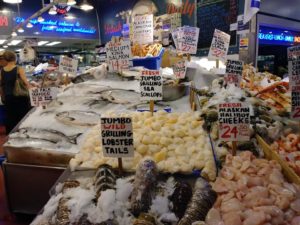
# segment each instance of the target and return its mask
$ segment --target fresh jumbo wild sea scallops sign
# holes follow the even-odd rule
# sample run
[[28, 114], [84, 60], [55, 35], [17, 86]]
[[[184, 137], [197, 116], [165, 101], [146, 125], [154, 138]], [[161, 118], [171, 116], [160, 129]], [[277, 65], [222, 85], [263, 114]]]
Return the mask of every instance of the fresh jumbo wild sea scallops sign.
[[249, 130], [250, 122], [250, 108], [246, 105], [243, 103], [222, 103], [220, 104], [219, 105], [219, 112], [218, 116], [219, 120], [219, 139], [222, 141], [248, 141], [250, 138], [250, 128]]
[[141, 100], [149, 101], [154, 100], [162, 100], [162, 91], [163, 81], [162, 76], [159, 70], [145, 70], [141, 71], [140, 91], [141, 93]]
[[126, 157], [133, 157], [134, 155], [133, 135], [132, 124], [132, 118], [122, 117], [115, 118], [101, 118], [101, 128], [102, 146], [104, 158], [105, 157], [121, 158]]

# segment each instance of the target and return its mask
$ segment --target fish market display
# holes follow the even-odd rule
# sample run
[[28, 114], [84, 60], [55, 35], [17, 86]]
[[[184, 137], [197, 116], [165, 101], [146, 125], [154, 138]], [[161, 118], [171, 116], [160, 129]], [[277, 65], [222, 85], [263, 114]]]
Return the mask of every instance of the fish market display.
[[148, 44], [144, 45], [136, 44], [131, 48], [132, 54], [135, 57], [154, 57], [158, 56], [162, 48], [162, 45], [157, 43], [158, 44]]
[[213, 189], [218, 193], [218, 197], [213, 209], [210, 210], [206, 218], [206, 225], [214, 225], [218, 224], [227, 225], [293, 225], [299, 224], [300, 206], [300, 197], [299, 199], [300, 190], [299, 186], [286, 182], [281, 171], [281, 167], [277, 162], [264, 159], [255, 158], [251, 152], [244, 152], [237, 156], [227, 155], [226, 161], [220, 175], [212, 185]]
[[286, 161], [291, 168], [300, 176], [300, 135], [290, 132], [289, 134], [283, 135], [271, 145], [271, 149], [272, 149], [277, 152], [282, 159]]
[[204, 221], [206, 216], [208, 212], [214, 204], [216, 200], [217, 196], [216, 192], [212, 189], [209, 183], [202, 178], [198, 178], [195, 185], [194, 189], [195, 189], [191, 200], [189, 204], [182, 219], [180, 220], [178, 224], [181, 225], [189, 225], [195, 222], [200, 221]]
[[100, 119], [100, 115], [94, 112], [86, 111], [73, 110], [71, 111], [64, 111], [56, 114], [55, 118], [59, 121], [65, 124], [69, 125], [88, 126], [93, 126], [99, 123]]
[[[105, 175], [109, 176], [115, 172], [106, 166], [105, 166], [96, 171], [95, 178], [91, 173], [86, 178], [84, 174], [72, 181], [67, 180], [65, 183], [59, 183], [56, 188], [56, 194], [52, 196], [41, 213], [30, 225], [42, 225], [46, 224], [50, 225], [65, 224], [83, 225], [87, 224], [100, 225], [154, 225], [167, 224], [171, 225], [182, 224], [192, 224], [186, 221], [192, 222], [205, 217], [207, 212], [212, 205], [216, 196], [207, 182], [201, 178], [197, 179], [194, 186], [192, 180], [188, 192], [190, 193], [185, 193], [186, 187], [180, 187], [181, 191], [178, 190], [178, 183], [187, 181], [179, 180], [175, 177], [167, 177], [164, 175], [158, 174], [155, 163], [151, 160], [143, 160], [140, 165], [134, 177], [126, 177], [117, 179], [114, 185], [101, 190], [99, 196], [97, 187], [101, 182], [106, 183], [105, 179], [98, 179], [100, 174], [105, 171]], [[181, 208], [185, 211], [180, 201], [171, 201], [176, 193], [179, 194], [178, 199], [182, 198], [187, 209], [185, 214], [181, 221], [176, 216], [174, 210]]]
[[136, 216], [140, 215], [140, 213], [148, 211], [155, 193], [155, 188], [157, 181], [157, 170], [155, 162], [151, 160], [146, 160], [141, 163], [137, 169], [135, 178], [134, 183], [134, 187], [131, 196], [131, 207], [132, 213]]
[[102, 99], [107, 100], [113, 103], [120, 104], [132, 104], [138, 102], [139, 102], [140, 95], [139, 93], [132, 90], [113, 89], [109, 90], [105, 90], [99, 93]]
[[[163, 111], [159, 111], [152, 116], [150, 112], [138, 112], [126, 114], [121, 114], [118, 116], [131, 117], [133, 121], [133, 126], [135, 153], [134, 158], [123, 159], [123, 168], [129, 171], [135, 171], [140, 160], [146, 157], [152, 157], [157, 164], [158, 169], [161, 171], [174, 173], [178, 172], [189, 173], [195, 169], [202, 169], [202, 175], [214, 181], [216, 175], [216, 171], [214, 159], [210, 143], [207, 134], [202, 128], [203, 122], [200, 118], [198, 113], [194, 112], [186, 113], [167, 113]], [[117, 159], [104, 157], [102, 151], [100, 136], [100, 126], [95, 126], [87, 137], [80, 152], [70, 161], [70, 165], [73, 170], [79, 167], [86, 168], [97, 168], [101, 165], [106, 164], [110, 165], [115, 168], [117, 167]], [[227, 154], [225, 151], [219, 154]], [[115, 116], [113, 113], [108, 116]]]

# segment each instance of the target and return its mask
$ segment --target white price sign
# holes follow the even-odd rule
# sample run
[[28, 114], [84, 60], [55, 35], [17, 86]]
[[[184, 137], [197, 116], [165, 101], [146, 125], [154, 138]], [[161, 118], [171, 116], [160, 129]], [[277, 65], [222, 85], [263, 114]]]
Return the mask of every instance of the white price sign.
[[136, 16], [134, 18], [133, 33], [133, 37], [134, 43], [141, 44], [146, 44], [153, 43], [154, 28], [153, 27], [153, 15], [151, 14], [152, 15], [148, 15]]
[[31, 89], [29, 90], [31, 105], [32, 106], [34, 107], [43, 106], [47, 105], [48, 103], [56, 98], [58, 93], [59, 93], [59, 88], [53, 87], [49, 87], [47, 88], [37, 88]]
[[77, 74], [78, 62], [79, 61], [65, 56], [61, 56], [60, 58], [59, 65], [59, 72], [64, 73], [75, 75]]
[[186, 65], [186, 61], [181, 61], [177, 62], [173, 67], [173, 70], [174, 74], [177, 79], [184, 79], [186, 75], [186, 69], [187, 71]]
[[200, 29], [196, 27], [191, 27], [185, 26], [187, 27], [183, 27], [181, 31], [183, 33], [179, 34], [178, 49], [177, 48], [178, 52], [179, 52], [187, 54], [196, 54], [198, 45], [199, 33]]
[[130, 66], [130, 60], [132, 57], [131, 49], [131, 45], [129, 40], [122, 40], [120, 41], [114, 41], [116, 42], [111, 41], [106, 44], [107, 59], [107, 63], [109, 67], [109, 71], [114, 72], [122, 71], [124, 69], [128, 69]]
[[240, 87], [241, 77], [242, 79], [243, 67], [243, 63], [242, 61], [234, 60], [227, 60], [226, 65], [226, 73], [224, 79], [225, 84], [230, 85], [228, 84], [233, 84], [238, 87]]
[[246, 141], [250, 140], [250, 128], [249, 130], [250, 122], [250, 108], [243, 103], [221, 103], [223, 104], [219, 104], [219, 112], [218, 116], [219, 120], [219, 139], [222, 141]]
[[104, 157], [120, 158], [129, 157], [134, 157], [134, 144], [133, 139], [132, 120], [131, 118], [123, 117], [116, 118], [101, 118], [101, 131], [102, 143], [103, 153]]
[[208, 59], [216, 59], [225, 61], [227, 56], [228, 51], [230, 42], [230, 35], [217, 29], [215, 29], [211, 45], [208, 56]]
[[150, 100], [162, 100], [162, 93], [163, 81], [161, 73], [159, 70], [145, 70], [141, 71], [140, 91], [141, 93], [141, 100], [149, 101]]

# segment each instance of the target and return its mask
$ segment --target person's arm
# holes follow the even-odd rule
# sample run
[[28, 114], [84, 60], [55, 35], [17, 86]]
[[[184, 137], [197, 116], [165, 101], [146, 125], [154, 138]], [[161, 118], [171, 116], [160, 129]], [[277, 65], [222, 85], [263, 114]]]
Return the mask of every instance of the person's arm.
[[18, 73], [20, 77], [27, 87], [29, 90], [31, 87], [31, 85], [29, 83], [25, 74], [25, 72], [23, 68], [19, 67], [18, 69]]

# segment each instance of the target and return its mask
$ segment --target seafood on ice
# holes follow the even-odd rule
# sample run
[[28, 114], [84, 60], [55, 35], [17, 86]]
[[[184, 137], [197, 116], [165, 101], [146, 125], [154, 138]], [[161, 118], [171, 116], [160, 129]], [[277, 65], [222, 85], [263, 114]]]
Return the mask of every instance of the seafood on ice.
[[225, 163], [220, 175], [212, 185], [213, 189], [218, 193], [218, 197], [214, 206], [209, 212], [206, 218], [206, 225], [266, 225], [294, 225], [299, 224], [300, 206], [300, 197], [299, 199], [300, 190], [299, 186], [286, 182], [282, 173], [280, 165], [275, 161], [267, 161], [269, 160], [254, 157], [251, 152], [243, 152], [237, 156], [227, 155]]
[[87, 126], [93, 126], [99, 123], [100, 119], [100, 114], [90, 111], [86, 111], [73, 110], [69, 111], [65, 111], [57, 113], [55, 117], [58, 121], [62, 123], [68, 125]]
[[[214, 180], [216, 176], [216, 170], [215, 163], [209, 139], [206, 132], [202, 128], [203, 122], [199, 117], [198, 112], [180, 113], [167, 113], [163, 111], [158, 111], [152, 117], [150, 112], [138, 112], [119, 114], [118, 116], [127, 117], [131, 117], [133, 122], [133, 129], [135, 153], [133, 158], [127, 158], [123, 159], [123, 166], [126, 171], [135, 171], [139, 162], [144, 158], [149, 157], [153, 159], [156, 163], [159, 171], [174, 173], [178, 172], [189, 173], [195, 169], [202, 169], [202, 175], [210, 180]], [[100, 126], [95, 126], [87, 137], [80, 151], [70, 162], [71, 169], [74, 170], [79, 167], [86, 168], [97, 168], [101, 165], [106, 164], [110, 165], [115, 169], [118, 165], [117, 159], [104, 157], [102, 151], [102, 146], [100, 138]], [[225, 150], [219, 153], [224, 155], [228, 152]], [[107, 116], [116, 116], [112, 113]]]

